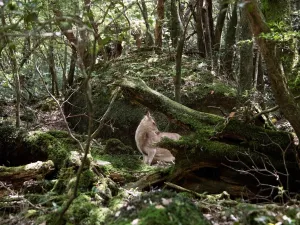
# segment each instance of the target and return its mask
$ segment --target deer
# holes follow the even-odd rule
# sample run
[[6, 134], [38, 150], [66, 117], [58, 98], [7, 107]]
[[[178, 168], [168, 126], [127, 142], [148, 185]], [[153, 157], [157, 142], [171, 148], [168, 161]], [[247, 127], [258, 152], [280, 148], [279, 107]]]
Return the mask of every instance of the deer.
[[181, 137], [178, 133], [160, 132], [157, 126], [149, 111], [148, 111], [139, 124], [135, 133], [135, 139], [138, 150], [142, 153], [143, 157], [143, 162], [149, 165], [153, 162], [161, 161], [168, 162], [174, 162], [175, 158], [169, 150], [165, 148], [157, 147], [156, 144], [161, 141], [161, 139], [166, 137], [177, 141]]

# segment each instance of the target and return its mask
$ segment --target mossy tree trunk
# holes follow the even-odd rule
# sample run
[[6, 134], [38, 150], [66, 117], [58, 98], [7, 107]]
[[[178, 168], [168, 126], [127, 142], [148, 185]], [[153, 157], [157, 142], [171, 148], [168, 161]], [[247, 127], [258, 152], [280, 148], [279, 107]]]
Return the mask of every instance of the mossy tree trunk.
[[[267, 23], [274, 27], [276, 32], [277, 28], [275, 27], [279, 24], [284, 24], [284, 30], [292, 30], [291, 23], [291, 0], [264, 0], [262, 4], [262, 11]], [[276, 50], [277, 48], [276, 54], [279, 56], [281, 67], [287, 79], [293, 80], [297, 77], [292, 77], [293, 62], [296, 56], [295, 54], [297, 50], [295, 43], [291, 40], [285, 40], [285, 34], [283, 34], [283, 38], [276, 41]]]
[[169, 25], [170, 29], [170, 33], [172, 45], [174, 48], [179, 44], [177, 43], [180, 36], [183, 31], [182, 25], [180, 19], [178, 9], [178, 5], [176, 0], [171, 0], [170, 3], [170, 20]]
[[[153, 110], [157, 110], [163, 113], [180, 126], [182, 131], [183, 138], [177, 142], [165, 141], [160, 146], [170, 149], [176, 158], [176, 162], [175, 169], [170, 176], [170, 180], [190, 189], [197, 191], [207, 191], [211, 193], [216, 193], [226, 190], [231, 194], [236, 196], [247, 190], [252, 193], [258, 193], [267, 184], [278, 186], [295, 191], [297, 185], [293, 180], [299, 180], [299, 171], [295, 156], [293, 149], [294, 145], [289, 133], [268, 130], [241, 122], [237, 120], [228, 120], [218, 116], [206, 113], [196, 111], [178, 103], [155, 91], [150, 88], [140, 78], [125, 78], [115, 83], [122, 88], [124, 96], [141, 104]], [[267, 173], [261, 174], [264, 169], [268, 171], [277, 171], [272, 175]], [[279, 181], [274, 176], [278, 176], [281, 183], [276, 183]], [[288, 175], [289, 179], [285, 179]]]
[[237, 16], [237, 1], [233, 4], [232, 14], [229, 20], [224, 40], [225, 47], [224, 52], [221, 56], [223, 67], [222, 69], [225, 74], [231, 80], [235, 80], [234, 74], [233, 72], [233, 68], [234, 48], [236, 41], [236, 36]]

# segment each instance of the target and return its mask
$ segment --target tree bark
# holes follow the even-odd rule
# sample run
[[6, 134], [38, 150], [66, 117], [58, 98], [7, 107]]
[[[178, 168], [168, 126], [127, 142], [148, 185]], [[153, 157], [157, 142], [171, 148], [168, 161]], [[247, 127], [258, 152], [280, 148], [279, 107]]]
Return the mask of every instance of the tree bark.
[[49, 71], [51, 75], [52, 83], [51, 91], [54, 96], [59, 97], [59, 92], [57, 76], [56, 72], [55, 63], [54, 55], [53, 50], [54, 52], [53, 42], [53, 38], [50, 39], [49, 50], [48, 49], [49, 53], [48, 57], [49, 63]]
[[10, 167], [0, 166], [0, 179], [2, 182], [9, 183], [13, 185], [13, 187], [17, 189], [22, 187], [23, 183], [32, 179], [36, 180], [37, 178], [42, 179], [46, 175], [52, 171], [54, 170], [54, 164], [51, 160], [47, 160], [49, 161], [43, 162], [39, 161], [22, 166], [14, 167]]
[[[176, 58], [176, 75], [174, 80], [175, 92], [175, 100], [180, 103], [181, 101], [181, 72], [182, 60], [183, 48], [184, 50], [185, 37], [187, 32], [187, 28], [190, 21], [192, 15], [190, 11], [190, 14], [187, 14], [188, 18], [186, 19], [186, 23], [183, 31], [178, 42], [177, 41]], [[194, 8], [194, 6], [192, 9], [193, 12]]]
[[207, 12], [209, 27], [209, 31], [211, 39], [212, 45], [213, 47], [214, 43], [214, 25], [213, 14], [212, 7], [213, 5], [212, 0], [203, 0], [206, 1], [207, 7]]
[[[284, 23], [284, 30], [292, 30], [291, 23], [291, 4], [290, 0], [265, 0], [262, 6], [262, 11], [265, 17], [268, 24], [272, 24], [275, 28], [275, 32], [276, 30], [276, 26], [282, 26]], [[287, 34], [283, 34], [283, 39], [276, 42], [276, 49], [277, 49], [276, 53], [280, 62], [283, 71], [286, 77], [289, 81], [293, 81], [296, 77], [291, 76], [291, 72], [293, 68], [293, 60], [295, 56], [297, 49], [295, 45], [292, 40], [288, 41], [289, 40], [284, 40], [284, 36]], [[280, 33], [281, 28], [277, 29]], [[286, 32], [288, 31], [283, 31]]]
[[263, 33], [269, 33], [270, 29], [263, 19], [261, 12], [259, 9], [257, 1], [253, 0], [244, 0], [247, 8], [247, 15], [249, 19], [251, 26], [252, 31], [260, 48], [262, 54], [266, 65], [267, 72], [275, 98], [282, 112], [286, 118], [290, 123], [294, 129], [297, 136], [300, 138], [300, 109], [296, 102], [295, 103], [294, 97], [288, 88], [287, 81], [280, 67], [280, 61], [277, 56], [275, 48], [275, 44], [273, 41], [264, 39], [261, 35]]
[[67, 70], [68, 54], [68, 47], [66, 44], [64, 47], [64, 54], [62, 66], [63, 70], [62, 77], [63, 81], [62, 88], [62, 92], [63, 96], [65, 96], [67, 87]]
[[221, 38], [222, 32], [224, 26], [225, 18], [227, 11], [228, 5], [229, 5], [227, 0], [220, 0], [220, 7], [218, 15], [217, 20], [216, 26], [214, 34], [214, 49], [217, 53], [219, 51], [220, 47]]
[[203, 29], [203, 22], [202, 17], [203, 19], [202, 12], [203, 0], [198, 0], [196, 3], [196, 10], [194, 10], [192, 11], [194, 20], [195, 21], [195, 25], [197, 36], [197, 45], [200, 56], [204, 58], [207, 54], [207, 51], [205, 47], [205, 43]]
[[228, 25], [225, 36], [225, 48], [223, 56], [221, 62], [223, 63], [223, 67], [222, 69], [225, 74], [231, 80], [235, 80], [235, 78], [233, 74], [233, 64], [234, 50], [234, 46], [236, 42], [236, 37], [237, 17], [237, 1], [236, 1], [233, 7], [232, 14], [228, 23]]
[[251, 90], [253, 82], [253, 69], [254, 71], [253, 62], [253, 51], [252, 34], [246, 13], [245, 9], [241, 9], [240, 27], [240, 41], [242, 42], [240, 45], [240, 57], [239, 70], [239, 74], [238, 91], [240, 95], [247, 90]]
[[261, 53], [258, 48], [255, 47], [254, 54], [255, 55], [254, 60], [255, 64], [254, 75], [253, 74], [254, 80], [254, 88], [260, 92], [262, 95], [264, 92], [264, 84], [263, 75], [262, 58]]
[[70, 64], [67, 80], [68, 86], [71, 87], [72, 87], [72, 86], [74, 82], [75, 73], [77, 57], [77, 51], [75, 47], [72, 47], [72, 52]]
[[155, 44], [160, 50], [162, 47], [162, 31], [164, 16], [164, 0], [158, 0], [157, 5], [157, 16], [155, 28]]
[[[207, 53], [206, 57], [212, 59], [212, 55], [213, 39], [212, 15], [210, 14], [211, 12], [211, 1], [205, 0], [204, 0], [203, 13], [203, 15], [202, 13], [204, 24], [203, 22], [204, 28], [205, 44]], [[210, 62], [213, 64], [213, 61]], [[212, 67], [213, 69], [213, 65], [211, 65]]]
[[154, 42], [153, 37], [152, 33], [151, 35], [150, 26], [148, 20], [148, 12], [145, 0], [141, 0], [141, 6], [139, 3], [139, 7], [141, 11], [143, 18], [145, 22], [146, 30], [146, 39], [145, 41], [147, 46], [153, 46]]
[[178, 9], [178, 5], [176, 4], [176, 0], [171, 0], [170, 5], [170, 12], [171, 16], [170, 21], [170, 33], [172, 45], [174, 47], [176, 47], [182, 30], [180, 21]]

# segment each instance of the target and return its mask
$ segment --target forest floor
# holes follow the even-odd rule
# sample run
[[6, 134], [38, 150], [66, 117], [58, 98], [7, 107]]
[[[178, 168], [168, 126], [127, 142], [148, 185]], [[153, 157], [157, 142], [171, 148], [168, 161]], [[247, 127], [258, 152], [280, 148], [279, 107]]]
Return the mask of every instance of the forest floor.
[[[38, 130], [42, 131], [57, 130], [61, 130], [66, 131], [67, 129], [62, 116], [57, 106], [53, 102], [53, 101], [50, 97], [44, 101], [46, 102], [42, 104], [40, 103], [36, 104], [25, 107], [25, 110], [22, 106], [21, 113], [21, 127], [25, 127], [29, 131], [34, 131]], [[14, 104], [10, 103], [6, 103], [6, 104], [1, 106], [1, 110], [0, 119], [8, 123], [15, 124], [15, 108]], [[49, 108], [46, 110], [42, 107]]]

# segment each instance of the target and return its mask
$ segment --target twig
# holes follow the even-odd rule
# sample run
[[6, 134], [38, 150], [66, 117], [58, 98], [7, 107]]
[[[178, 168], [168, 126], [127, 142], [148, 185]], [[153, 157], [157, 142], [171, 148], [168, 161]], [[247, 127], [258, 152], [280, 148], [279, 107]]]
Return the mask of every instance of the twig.
[[202, 194], [200, 194], [194, 191], [184, 188], [173, 183], [168, 182], [164, 182], [164, 184], [168, 186], [173, 188], [182, 192], [187, 192], [192, 194], [197, 197], [202, 198], [200, 199], [206, 198], [206, 196]]
[[120, 87], [118, 87], [114, 92], [109, 105], [106, 111], [102, 117], [101, 118], [99, 122], [99, 124], [97, 128], [92, 135], [91, 134], [92, 139], [96, 137], [96, 136], [102, 128], [104, 126], [104, 122], [108, 116], [111, 110], [112, 106], [115, 101], [117, 97], [120, 92]]
[[212, 108], [220, 110], [223, 115], [223, 116], [227, 117], [229, 115], [225, 113], [221, 107], [213, 106], [208, 106], [208, 108]]
[[[277, 104], [276, 106], [265, 110], [260, 112], [261, 113], [259, 113], [255, 115], [254, 116], [252, 119], [253, 120], [257, 118], [263, 114], [265, 114], [275, 111], [280, 108]], [[300, 99], [300, 95], [295, 97], [294, 96], [294, 100], [298, 100]]]

